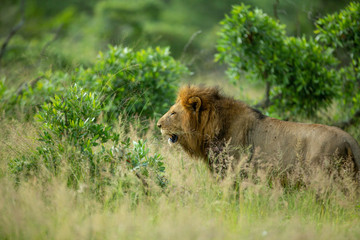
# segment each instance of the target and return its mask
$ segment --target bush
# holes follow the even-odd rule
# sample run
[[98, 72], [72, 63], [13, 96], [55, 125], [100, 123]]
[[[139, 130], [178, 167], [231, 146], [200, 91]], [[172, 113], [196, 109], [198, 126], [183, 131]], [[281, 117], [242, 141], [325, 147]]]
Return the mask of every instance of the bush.
[[6, 97], [0, 98], [0, 104], [6, 105], [5, 110], [10, 111], [19, 108], [26, 113], [31, 113], [39, 109], [41, 105], [44, 101], [48, 102], [56, 94], [60, 96], [70, 86], [74, 83], [90, 92], [99, 93], [105, 96], [104, 103], [104, 111], [109, 118], [115, 118], [122, 114], [133, 117], [135, 115], [146, 117], [154, 117], [165, 112], [173, 102], [180, 77], [189, 73], [188, 69], [170, 56], [170, 52], [168, 48], [149, 48], [145, 50], [133, 51], [132, 49], [124, 47], [111, 47], [106, 53], [100, 53], [97, 61], [94, 66], [86, 69], [81, 68], [72, 73], [54, 72], [49, 71], [41, 75], [36, 81], [22, 87], [21, 91], [13, 92], [7, 92]]
[[[36, 117], [41, 124], [39, 134], [40, 146], [31, 154], [27, 156], [21, 156], [10, 161], [9, 166], [10, 171], [15, 175], [18, 181], [21, 173], [26, 176], [37, 175], [42, 165], [53, 175], [65, 174], [68, 180], [69, 186], [78, 187], [80, 182], [92, 183], [97, 193], [101, 192], [101, 188], [108, 183], [115, 176], [119, 177], [120, 172], [132, 170], [136, 172], [138, 177], [143, 181], [153, 178], [160, 186], [165, 186], [164, 169], [161, 155], [157, 154], [153, 156], [149, 156], [149, 150], [143, 141], [136, 142], [133, 149], [130, 148], [129, 140], [123, 142], [119, 145], [119, 135], [114, 132], [111, 127], [98, 122], [102, 111], [102, 100], [98, 95], [86, 91], [74, 84], [62, 97], [55, 96], [50, 103], [45, 103]], [[111, 175], [104, 176], [104, 172]]]
[[336, 49], [333, 54], [340, 60], [341, 64], [340, 70], [337, 70], [342, 81], [342, 88], [340, 92], [340, 101], [343, 106], [342, 110], [344, 110], [351, 114], [355, 114], [359, 110], [360, 94], [359, 90], [360, 84], [360, 7], [360, 3], [352, 2], [346, 8], [336, 13], [323, 17], [316, 22], [316, 28], [315, 33], [317, 34], [316, 39], [322, 44], [330, 48]]
[[[44, 104], [41, 111], [35, 116], [41, 124], [40, 127], [39, 140], [41, 144], [36, 150], [30, 162], [35, 162], [34, 157], [41, 158], [46, 166], [53, 174], [57, 175], [63, 159], [68, 159], [72, 170], [74, 179], [81, 179], [80, 173], [83, 172], [82, 168], [86, 165], [91, 177], [96, 176], [96, 168], [94, 147], [112, 140], [116, 144], [119, 140], [118, 134], [113, 133], [110, 127], [96, 122], [101, 114], [102, 107], [100, 98], [96, 94], [88, 93], [74, 84], [61, 98], [56, 95], [49, 102]], [[23, 170], [23, 166], [27, 165], [20, 159], [27, 160], [22, 157], [11, 162], [10, 167], [13, 173], [16, 173]], [[37, 164], [30, 164], [34, 170], [37, 168]], [[75, 161], [70, 157], [81, 158]], [[69, 157], [68, 153], [76, 155]], [[104, 151], [104, 145], [101, 150]], [[81, 162], [86, 160], [86, 163]]]
[[173, 101], [179, 78], [184, 74], [188, 73], [187, 68], [174, 60], [171, 56], [168, 48], [149, 48], [145, 50], [133, 51], [132, 49], [124, 47], [110, 47], [109, 51], [104, 54], [100, 53], [99, 58], [94, 67], [79, 72], [79, 81], [85, 88], [94, 91], [100, 91], [107, 96], [105, 109], [108, 114], [117, 116], [121, 113], [131, 116], [136, 114], [147, 117], [154, 117], [166, 111]]
[[50, 150], [54, 147], [54, 143], [58, 142], [56, 149], [58, 153], [63, 152], [64, 148], [62, 144], [64, 138], [67, 144], [73, 146], [88, 158], [91, 175], [95, 172], [95, 164], [93, 161], [94, 156], [93, 147], [97, 146], [111, 140], [116, 144], [119, 140], [119, 135], [111, 132], [111, 127], [96, 122], [101, 114], [101, 100], [96, 94], [88, 93], [75, 85], [61, 98], [56, 95], [51, 101], [51, 103], [44, 104], [41, 111], [35, 117], [42, 123], [40, 135], [40, 141], [44, 142], [44, 148], [38, 149], [45, 159], [49, 156], [54, 159], [48, 161], [56, 168], [56, 157], [52, 155]]
[[273, 19], [258, 9], [251, 11], [249, 6], [242, 5], [240, 6], [234, 6], [230, 16], [226, 16], [224, 20], [221, 22], [222, 28], [217, 46], [218, 53], [216, 59], [229, 65], [228, 74], [233, 81], [237, 81], [241, 76], [243, 71], [250, 71], [256, 73], [261, 78], [266, 81], [275, 81], [274, 76], [280, 74], [282, 69], [286, 63], [282, 62], [280, 56], [285, 48], [285, 44], [283, 39], [285, 35], [285, 26], [279, 24]]
[[285, 39], [285, 48], [287, 51], [282, 61], [286, 61], [286, 66], [282, 69], [283, 73], [275, 76], [275, 82], [274, 87], [271, 92], [273, 96], [272, 100], [274, 104], [274, 111], [280, 112], [288, 112], [294, 114], [301, 114], [310, 117], [315, 115], [317, 110], [327, 108], [339, 94], [339, 79], [334, 68], [337, 61], [332, 57], [332, 53], [331, 49], [325, 50], [311, 38], [308, 39], [302, 38], [289, 37]]
[[254, 74], [256, 78], [261, 80], [267, 84], [267, 93], [268, 97], [265, 105], [273, 104], [272, 109], [279, 113], [287, 115], [294, 114], [300, 114], [313, 117], [317, 110], [328, 107], [333, 99], [337, 94], [338, 78], [334, 69], [336, 65], [337, 61], [332, 55], [332, 51], [323, 47], [311, 38], [307, 39], [305, 37], [299, 38], [287, 37], [284, 30], [285, 26], [280, 24], [258, 9], [251, 11], [249, 6], [241, 5], [239, 6], [234, 6], [230, 15], [225, 18], [221, 23], [222, 27], [217, 45], [218, 53], [215, 60], [229, 64], [228, 75], [233, 82], [237, 82], [243, 72]]

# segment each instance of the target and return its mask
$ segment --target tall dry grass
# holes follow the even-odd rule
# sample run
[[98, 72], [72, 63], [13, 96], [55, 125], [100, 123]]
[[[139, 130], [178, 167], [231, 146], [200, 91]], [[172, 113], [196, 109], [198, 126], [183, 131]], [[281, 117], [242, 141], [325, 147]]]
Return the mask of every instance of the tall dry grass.
[[[89, 183], [85, 182], [76, 189], [68, 187], [64, 176], [54, 177], [44, 169], [41, 174], [29, 178], [16, 186], [13, 177], [7, 170], [7, 162], [20, 154], [29, 152], [37, 146], [35, 125], [16, 122], [1, 121], [0, 126], [0, 239], [7, 239], [355, 239], [360, 239], [360, 206], [358, 190], [350, 178], [332, 178], [315, 170], [309, 175], [287, 175], [291, 185], [283, 186], [281, 179], [282, 175], [277, 174], [275, 166], [254, 172], [251, 165], [247, 165], [240, 158], [240, 169], [236, 168], [223, 178], [218, 178], [211, 173], [205, 163], [188, 157], [178, 148], [170, 148], [166, 142], [154, 137], [154, 130], [150, 130], [146, 136], [151, 151], [161, 153], [166, 163], [166, 176], [169, 182], [165, 190], [150, 183], [149, 195], [144, 194], [144, 187], [140, 180], [129, 173], [124, 174], [121, 184], [106, 186], [103, 198], [98, 200], [88, 187]], [[135, 141], [140, 133], [133, 128], [129, 133], [121, 132]], [[247, 177], [240, 177], [239, 170], [246, 171]], [[304, 185], [292, 184], [301, 179]]]

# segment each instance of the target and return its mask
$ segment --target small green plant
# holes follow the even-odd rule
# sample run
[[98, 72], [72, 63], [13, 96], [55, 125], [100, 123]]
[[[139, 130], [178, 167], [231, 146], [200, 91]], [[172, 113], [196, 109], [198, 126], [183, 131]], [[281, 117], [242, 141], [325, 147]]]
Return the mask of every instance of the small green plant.
[[[166, 184], [166, 180], [164, 176], [165, 168], [161, 154], [156, 154], [152, 156], [149, 156], [150, 149], [146, 147], [146, 141], [140, 140], [133, 143], [133, 147], [127, 154], [127, 161], [130, 165], [133, 171], [139, 173], [147, 178], [148, 178], [153, 174], [155, 174], [157, 183], [159, 186], [164, 187]], [[129, 149], [129, 142], [125, 146]]]
[[51, 98], [50, 103], [45, 103], [42, 107], [42, 109], [35, 117], [42, 123], [40, 137], [40, 141], [49, 144], [54, 142], [53, 137], [55, 137], [61, 141], [64, 137], [71, 144], [79, 148], [82, 152], [86, 152], [91, 155], [93, 152], [92, 147], [98, 146], [101, 143], [105, 143], [110, 140], [118, 143], [118, 134], [112, 133], [110, 126], [105, 126], [104, 124], [96, 123], [102, 111], [102, 101], [98, 95], [84, 90], [76, 85], [74, 85], [64, 96], [60, 97], [55, 94], [55, 98]]
[[[55, 96], [50, 103], [46, 103], [42, 106], [42, 110], [35, 116], [42, 124], [39, 140], [45, 144], [38, 148], [38, 153], [40, 153], [48, 165], [53, 167], [56, 173], [61, 157], [55, 155], [62, 155], [66, 150], [67, 145], [73, 147], [83, 156], [87, 159], [91, 178], [95, 177], [97, 170], [94, 155], [94, 147], [112, 140], [116, 144], [119, 139], [119, 135], [112, 132], [111, 127], [97, 122], [102, 110], [102, 102], [98, 95], [84, 90], [75, 85], [62, 97]], [[71, 161], [74, 172], [81, 173], [82, 163], [75, 161]]]

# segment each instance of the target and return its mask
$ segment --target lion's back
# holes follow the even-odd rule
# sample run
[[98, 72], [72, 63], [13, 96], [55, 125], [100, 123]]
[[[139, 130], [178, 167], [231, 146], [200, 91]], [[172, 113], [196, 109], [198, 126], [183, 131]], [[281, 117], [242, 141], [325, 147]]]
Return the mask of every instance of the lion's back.
[[289, 122], [269, 118], [263, 121], [259, 121], [259, 129], [254, 132], [254, 145], [263, 151], [262, 156], [274, 156], [274, 152], [281, 156], [282, 160], [289, 163], [293, 163], [301, 158], [311, 162], [320, 162], [324, 159], [337, 158], [335, 157], [345, 158], [352, 157], [357, 167], [359, 167], [360, 148], [358, 143], [351, 135], [338, 128], [330, 126], [318, 124], [312, 124]]

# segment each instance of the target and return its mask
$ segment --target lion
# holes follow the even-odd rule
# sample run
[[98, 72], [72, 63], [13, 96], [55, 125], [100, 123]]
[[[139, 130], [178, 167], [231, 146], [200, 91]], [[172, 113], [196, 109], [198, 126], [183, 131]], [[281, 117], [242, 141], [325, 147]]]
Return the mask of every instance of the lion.
[[[332, 159], [336, 157], [351, 160], [356, 173], [360, 168], [360, 147], [356, 140], [350, 135], [339, 128], [325, 125], [301, 123], [279, 120], [265, 115], [242, 102], [222, 95], [217, 87], [184, 86], [180, 89], [176, 102], [159, 120], [157, 124], [163, 136], [168, 136], [168, 141], [171, 145], [178, 144], [191, 156], [203, 159], [209, 163], [209, 153], [215, 149], [219, 150], [226, 142], [235, 149], [239, 147], [250, 148], [252, 153], [249, 160], [255, 156], [261, 156], [268, 159], [277, 159], [286, 165], [295, 164], [299, 159], [299, 153], [303, 155], [303, 160], [312, 163], [321, 164], [326, 159]], [[232, 154], [237, 158], [235, 150]]]

